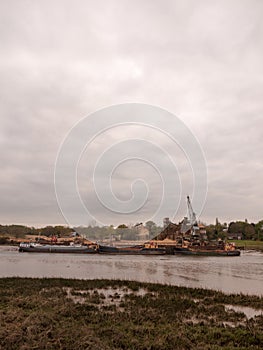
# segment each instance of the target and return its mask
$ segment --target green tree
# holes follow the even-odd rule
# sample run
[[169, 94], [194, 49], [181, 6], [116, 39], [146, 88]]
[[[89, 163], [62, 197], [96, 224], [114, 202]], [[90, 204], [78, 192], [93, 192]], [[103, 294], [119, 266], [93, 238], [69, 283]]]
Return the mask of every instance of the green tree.
[[257, 239], [262, 240], [263, 240], [263, 220], [261, 220], [255, 225], [256, 237]]
[[116, 228], [121, 229], [127, 229], [128, 227], [128, 226], [124, 224], [121, 224]]
[[53, 236], [61, 237], [70, 236], [70, 235], [73, 231], [74, 230], [68, 227], [60, 226], [47, 226], [43, 228], [42, 228], [39, 230], [41, 234], [48, 237]]
[[212, 240], [217, 238], [215, 226], [214, 224], [209, 224], [211, 225], [206, 226], [206, 230], [207, 236], [209, 240]]
[[231, 222], [229, 225], [228, 232], [231, 233], [242, 233], [243, 237], [243, 239], [248, 239], [248, 240], [252, 239], [256, 239], [256, 234], [255, 225], [247, 222], [238, 221], [236, 222]]

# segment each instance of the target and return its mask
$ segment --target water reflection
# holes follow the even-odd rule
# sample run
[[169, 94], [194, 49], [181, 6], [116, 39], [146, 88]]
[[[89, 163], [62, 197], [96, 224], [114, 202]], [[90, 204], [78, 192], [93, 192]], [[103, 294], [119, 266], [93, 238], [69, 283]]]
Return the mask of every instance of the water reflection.
[[100, 255], [46, 254], [18, 253], [17, 248], [1, 246], [0, 249], [0, 277], [20, 276], [21, 277], [56, 277], [90, 279], [98, 278], [117, 279], [128, 279], [133, 280], [176, 285], [181, 285], [189, 287], [202, 287], [220, 290], [227, 292], [263, 295], [263, 254], [255, 252], [242, 252], [241, 257], [218, 257], [154, 256], [128, 256]]

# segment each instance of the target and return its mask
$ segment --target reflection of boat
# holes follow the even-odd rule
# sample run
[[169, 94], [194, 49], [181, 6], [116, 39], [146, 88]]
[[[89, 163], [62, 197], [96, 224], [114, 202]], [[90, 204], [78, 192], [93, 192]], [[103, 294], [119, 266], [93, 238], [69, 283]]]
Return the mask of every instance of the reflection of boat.
[[143, 245], [145, 246], [141, 246], [121, 247], [103, 246], [99, 245], [98, 252], [102, 254], [113, 254], [134, 255], [161, 255], [166, 254], [166, 252], [165, 248], [154, 247]]
[[96, 253], [96, 247], [95, 245], [91, 246], [79, 245], [58, 245], [54, 244], [52, 245], [44, 244], [46, 245], [35, 243], [20, 243], [19, 250], [19, 252], [26, 252], [47, 253], [83, 253], [81, 254], [88, 253]]
[[238, 256], [240, 255], [240, 251], [236, 249], [232, 250], [220, 249], [208, 249], [196, 247], [192, 248], [193, 247], [175, 247], [174, 250], [174, 254], [194, 255], [203, 256]]

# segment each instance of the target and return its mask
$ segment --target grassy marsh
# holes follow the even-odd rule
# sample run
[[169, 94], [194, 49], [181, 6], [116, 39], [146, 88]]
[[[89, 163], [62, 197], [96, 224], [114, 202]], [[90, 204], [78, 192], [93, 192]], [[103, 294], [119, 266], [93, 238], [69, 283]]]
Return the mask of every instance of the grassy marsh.
[[243, 312], [237, 311], [225, 306], [232, 305], [252, 307], [258, 310], [263, 310], [263, 297], [239, 295], [227, 295], [216, 291], [127, 281], [109, 280], [36, 279], [30, 278], [1, 278], [0, 283], [0, 349], [92, 349], [96, 350], [121, 349], [139, 349], [143, 350], [174, 349], [263, 349], [263, 316], [259, 315], [248, 319]]

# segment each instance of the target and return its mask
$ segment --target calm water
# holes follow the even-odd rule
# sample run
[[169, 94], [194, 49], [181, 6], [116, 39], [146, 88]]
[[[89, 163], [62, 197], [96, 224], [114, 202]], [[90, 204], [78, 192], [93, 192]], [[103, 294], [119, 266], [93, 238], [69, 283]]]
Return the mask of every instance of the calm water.
[[126, 279], [149, 282], [154, 282], [191, 287], [201, 287], [220, 290], [227, 292], [263, 295], [263, 253], [258, 252], [246, 251], [242, 252], [240, 257], [197, 257], [175, 256], [125, 256], [103, 255], [61, 254], [19, 253], [16, 247], [12, 247], [0, 246], [0, 277], [9, 277], [13, 276], [26, 277], [56, 277], [90, 279], [100, 278], [115, 279]]

